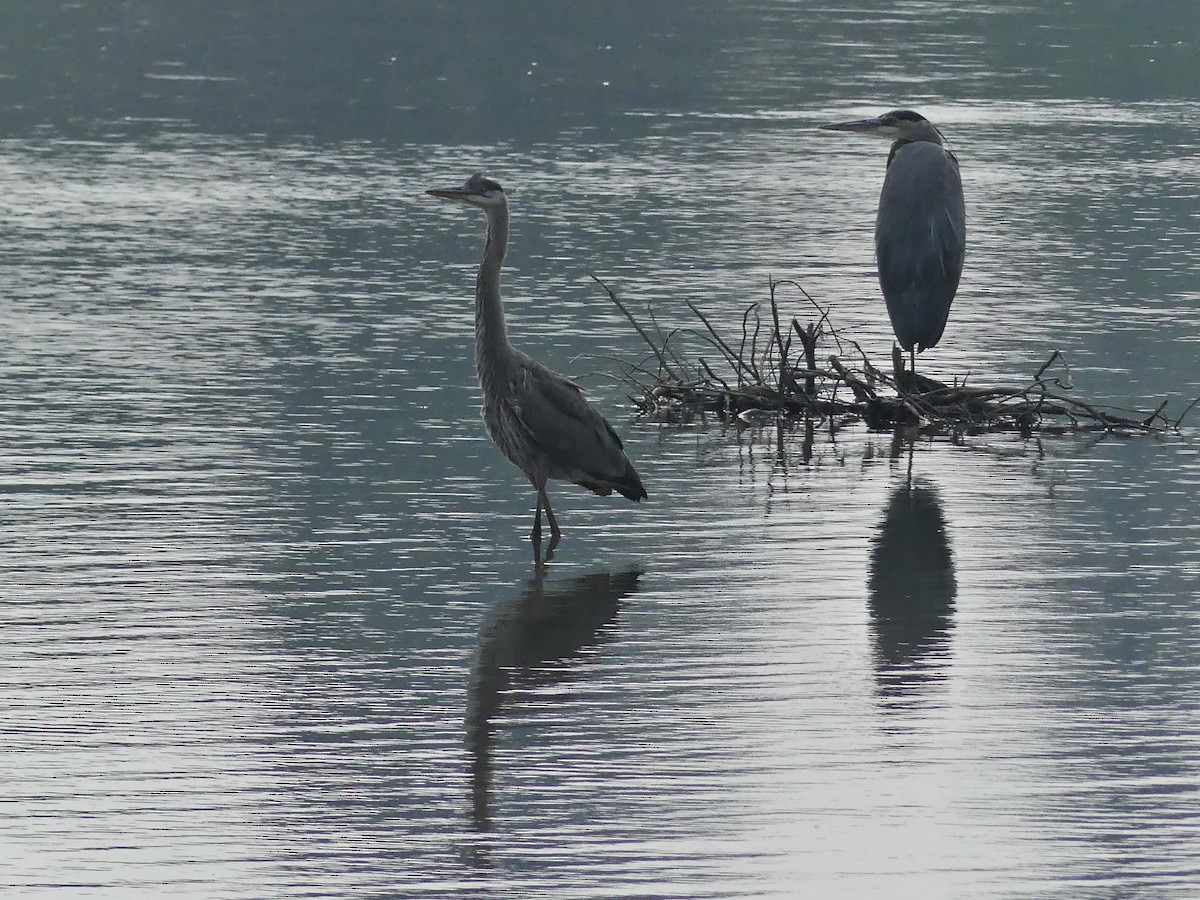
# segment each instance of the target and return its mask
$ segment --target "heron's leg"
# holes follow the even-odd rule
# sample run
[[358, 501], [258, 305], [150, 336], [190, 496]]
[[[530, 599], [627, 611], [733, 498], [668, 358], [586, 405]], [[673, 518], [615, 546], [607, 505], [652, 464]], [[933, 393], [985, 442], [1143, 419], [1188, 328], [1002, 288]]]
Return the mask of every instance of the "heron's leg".
[[546, 559], [549, 559], [553, 551], [559, 543], [561, 538], [561, 532], [551, 508], [544, 482], [540, 489], [539, 506], [544, 507], [549, 525], [551, 529], [551, 538], [547, 550]]
[[531, 483], [535, 489], [537, 496], [537, 504], [535, 512], [535, 520], [530, 535], [535, 557], [535, 563], [540, 562], [541, 550], [541, 518], [542, 504], [544, 493], [544, 483], [540, 484], [536, 479], [531, 478]]
[[914, 393], [917, 389], [916, 372], [915, 367], [916, 345], [915, 341], [909, 351], [910, 359], [910, 369], [912, 377]]

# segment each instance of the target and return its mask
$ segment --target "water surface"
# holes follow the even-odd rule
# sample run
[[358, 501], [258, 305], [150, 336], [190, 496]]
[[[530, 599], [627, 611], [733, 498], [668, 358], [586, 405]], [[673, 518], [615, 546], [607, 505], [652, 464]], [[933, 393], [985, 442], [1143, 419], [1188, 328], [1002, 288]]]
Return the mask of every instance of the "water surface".
[[[773, 277], [798, 279], [873, 358], [885, 359], [892, 341], [874, 280], [870, 233], [887, 146], [814, 130], [817, 123], [908, 104], [941, 124], [962, 163], [971, 225], [967, 268], [943, 344], [920, 359], [930, 375], [1018, 383], [1060, 348], [1083, 395], [1149, 411], [1166, 397], [1177, 412], [1200, 391], [1194, 363], [1198, 321], [1195, 14], [1181, 5], [1142, 15], [1113, 2], [1052, 10], [998, 2], [964, 11], [944, 2], [821, 6], [767, 1], [678, 12], [640, 3], [577, 11], [538, 4], [390, 4], [349, 12], [301, 2], [288, 13], [135, 1], [106, 11], [71, 4], [14, 6], [0, 76], [0, 297], [7, 324], [0, 361], [0, 570], [0, 777], [0, 886], [8, 897], [642, 896], [647, 897], [1193, 897], [1200, 878], [1197, 448], [1192, 428], [1169, 438], [1060, 437], [897, 440], [856, 427], [779, 428], [665, 427], [636, 420], [616, 375], [647, 352], [589, 273], [670, 328], [692, 325], [685, 298], [731, 330]], [[482, 433], [471, 356], [471, 292], [483, 223], [422, 193], [484, 167], [507, 186], [515, 222], [504, 284], [514, 342], [579, 380], [622, 434], [652, 497], [640, 506], [560, 487], [553, 494], [566, 537], [553, 564], [538, 578], [526, 542], [534, 497]], [[809, 315], [799, 295], [784, 295], [785, 314]]]

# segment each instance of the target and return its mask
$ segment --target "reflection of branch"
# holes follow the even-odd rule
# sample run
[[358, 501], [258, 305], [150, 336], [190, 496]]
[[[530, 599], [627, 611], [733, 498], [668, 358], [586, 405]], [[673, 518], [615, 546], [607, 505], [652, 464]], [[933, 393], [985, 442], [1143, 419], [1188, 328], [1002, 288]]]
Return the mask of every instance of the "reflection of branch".
[[[610, 289], [593, 275], [654, 351], [664, 372], [648, 384], [626, 377], [635, 394], [631, 397], [643, 415], [676, 422], [694, 413], [713, 412], [722, 418], [775, 412], [864, 421], [869, 427], [886, 429], [903, 426], [963, 431], [1018, 431], [1022, 433], [1092, 431], [1157, 434], [1180, 429], [1185, 416], [1200, 403], [1200, 398], [1190, 403], [1176, 419], [1167, 417], [1165, 400], [1150, 413], [1106, 407], [1062, 393], [1072, 389], [1070, 368], [1059, 350], [1055, 350], [1025, 386], [967, 386], [965, 378], [951, 386], [895, 367], [888, 373], [874, 366], [859, 344], [832, 327], [829, 310], [818, 305], [796, 281], [769, 281], [770, 320], [764, 322], [757, 303], [748, 306], [741, 317], [742, 335], [737, 351], [724, 339], [709, 317], [689, 300], [684, 300], [701, 329], [675, 329], [657, 346]], [[667, 346], [671, 338], [689, 331], [717, 350], [733, 377], [724, 376], [703, 357], [689, 367]], [[803, 327], [797, 318], [784, 325], [775, 296], [778, 285], [793, 285], [818, 314], [817, 320]], [[816, 366], [817, 344], [831, 338], [837, 349], [824, 370]], [[793, 336], [802, 344], [805, 369], [801, 371], [790, 358]], [[843, 338], [858, 357], [857, 363], [844, 358]], [[854, 400], [839, 399], [838, 390], [843, 384], [851, 390]], [[1066, 372], [1064, 377], [1045, 377], [1056, 363]], [[769, 328], [759, 360], [760, 331]], [[679, 375], [691, 368], [695, 377]], [[667, 352], [675, 364], [668, 365]]]

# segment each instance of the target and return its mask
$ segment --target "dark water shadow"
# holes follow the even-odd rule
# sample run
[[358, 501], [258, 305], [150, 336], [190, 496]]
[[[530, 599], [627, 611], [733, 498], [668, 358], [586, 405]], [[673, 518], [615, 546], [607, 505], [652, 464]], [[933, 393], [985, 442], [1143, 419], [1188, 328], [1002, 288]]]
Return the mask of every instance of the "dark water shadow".
[[928, 684], [944, 679], [949, 656], [957, 584], [951, 547], [941, 500], [936, 487], [918, 478], [915, 482], [907, 479], [892, 490], [871, 549], [868, 576], [869, 613], [875, 648], [875, 677], [881, 700], [898, 701], [923, 689]]
[[616, 573], [602, 573], [570, 578], [557, 583], [545, 573], [531, 578], [520, 595], [497, 606], [482, 627], [470, 679], [465, 721], [471, 785], [471, 816], [476, 830], [491, 831], [490, 791], [494, 774], [495, 725], [511, 689], [555, 684], [573, 673], [584, 650], [610, 640], [614, 630], [606, 627], [615, 621], [622, 600], [637, 591], [640, 569]]

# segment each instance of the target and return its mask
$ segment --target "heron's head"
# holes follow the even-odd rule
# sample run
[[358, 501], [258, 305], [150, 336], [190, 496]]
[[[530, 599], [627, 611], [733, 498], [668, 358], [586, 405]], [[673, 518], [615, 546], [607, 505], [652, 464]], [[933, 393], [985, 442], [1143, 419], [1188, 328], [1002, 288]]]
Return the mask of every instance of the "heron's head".
[[847, 131], [875, 135], [891, 141], [925, 141], [941, 145], [943, 141], [942, 135], [932, 123], [920, 114], [910, 110], [894, 110], [876, 117], [819, 126], [824, 130]]
[[486, 210], [507, 205], [503, 189], [499, 183], [486, 177], [479, 171], [470, 176], [461, 187], [432, 189], [425, 191], [430, 195], [459, 202]]

